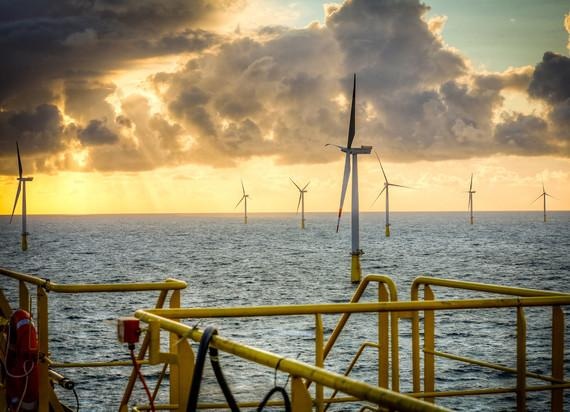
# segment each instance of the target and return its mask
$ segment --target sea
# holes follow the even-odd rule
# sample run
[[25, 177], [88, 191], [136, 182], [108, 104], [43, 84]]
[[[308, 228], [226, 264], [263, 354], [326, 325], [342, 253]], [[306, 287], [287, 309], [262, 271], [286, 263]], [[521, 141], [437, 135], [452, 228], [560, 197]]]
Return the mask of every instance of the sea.
[[[215, 307], [349, 302], [356, 286], [350, 283], [350, 214], [344, 215], [337, 234], [334, 213], [307, 213], [305, 230], [300, 229], [300, 214], [250, 214], [247, 225], [240, 214], [181, 214], [54, 216], [32, 215], [28, 217], [29, 251], [20, 251], [20, 217], [0, 217], [0, 267], [47, 278], [56, 283], [107, 283], [160, 281], [170, 278], [185, 280], [189, 287], [182, 292], [183, 307]], [[384, 213], [362, 213], [360, 219], [360, 246], [364, 252], [361, 261], [363, 274], [387, 274], [397, 284], [399, 300], [410, 300], [411, 283], [418, 275], [565, 292], [570, 293], [570, 212], [550, 212], [546, 224], [540, 212], [478, 212], [472, 226], [465, 212], [396, 212], [391, 214], [391, 237], [384, 236]], [[156, 305], [157, 291], [134, 294], [49, 294], [50, 358], [58, 362], [129, 360], [128, 349], [117, 341], [116, 319]], [[438, 312], [436, 316], [436, 350], [516, 367], [516, 311], [512, 309]], [[184, 322], [202, 328], [211, 325], [224, 337], [313, 364], [315, 353], [315, 321], [313, 316], [190, 320]], [[75, 383], [81, 411], [117, 411], [131, 367], [81, 369], [67, 368], [58, 370]], [[237, 401], [259, 401], [275, 385], [287, 386], [288, 376], [222, 353], [219, 361]], [[437, 357], [436, 364], [436, 390], [474, 389], [515, 386], [515, 375]], [[375, 314], [353, 315], [326, 361], [325, 368], [343, 374], [361, 342], [377, 339]], [[528, 371], [550, 374], [550, 309], [526, 309]], [[459, 411], [515, 411], [515, 396], [511, 394], [437, 399], [437, 404]], [[411, 391], [410, 321], [403, 318], [400, 322], [400, 391]], [[349, 376], [375, 384], [377, 353], [367, 349]], [[200, 402], [224, 400], [211, 371], [207, 366], [200, 396]], [[549, 410], [550, 394], [532, 391], [527, 398], [527, 410]], [[437, 299], [489, 297], [481, 294], [434, 288]], [[2, 277], [2, 289], [15, 306], [18, 284]], [[159, 378], [161, 367], [142, 367], [151, 389]], [[72, 393], [56, 386], [57, 394], [75, 411], [78, 405]], [[338, 314], [324, 316], [325, 340], [338, 320]], [[132, 402], [147, 402], [142, 387], [137, 383]], [[362, 301], [377, 300], [377, 288], [369, 287]], [[328, 410], [359, 410], [359, 406], [338, 404]], [[570, 355], [570, 328], [567, 320], [565, 352]], [[159, 390], [157, 402], [168, 403], [166, 388]], [[570, 410], [570, 391], [566, 391], [564, 410]], [[565, 375], [570, 376], [570, 362], [565, 359]], [[529, 378], [528, 385], [542, 383]]]

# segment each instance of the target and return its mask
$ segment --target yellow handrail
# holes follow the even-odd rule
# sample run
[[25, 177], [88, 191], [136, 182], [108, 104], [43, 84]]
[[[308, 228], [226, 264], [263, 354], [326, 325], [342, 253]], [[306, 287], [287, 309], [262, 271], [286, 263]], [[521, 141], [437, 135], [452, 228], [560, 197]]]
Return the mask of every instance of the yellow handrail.
[[[291, 358], [283, 357], [224, 338], [219, 335], [214, 335], [211, 342], [213, 346], [220, 350], [259, 364], [288, 373], [296, 377], [300, 377], [356, 397], [361, 400], [403, 411], [446, 411], [447, 409], [408, 397], [399, 393], [348, 378], [344, 376]], [[141, 320], [149, 324], [154, 323], [160, 324], [160, 328], [175, 334], [183, 338], [187, 338], [199, 342], [203, 333], [197, 329], [145, 310], [137, 310], [134, 315]]]
[[[58, 402], [55, 395], [49, 395], [53, 390], [50, 385], [49, 372], [49, 366], [58, 367], [102, 367], [132, 365], [132, 363], [114, 362], [89, 362], [59, 363], [48, 358], [49, 351], [48, 328], [48, 293], [82, 294], [87, 293], [107, 293], [128, 292], [161, 291], [158, 301], [157, 306], [162, 306], [168, 292], [172, 290], [171, 305], [173, 300], [179, 305], [179, 298], [180, 290], [186, 288], [187, 282], [174, 279], [167, 279], [161, 282], [117, 283], [85, 284], [58, 284], [37, 276], [18, 272], [4, 268], [0, 268], [0, 274], [19, 282], [19, 307], [29, 311], [29, 293], [27, 284], [37, 286], [37, 313], [35, 317], [37, 324], [39, 351], [41, 360], [38, 365], [40, 387], [39, 412], [47, 412], [53, 402]], [[133, 373], [127, 385], [123, 399], [125, 405], [134, 386], [135, 377]], [[0, 300], [4, 311], [10, 310], [3, 294], [0, 294]], [[145, 345], [143, 340], [139, 361], [144, 357]], [[57, 404], [55, 408], [60, 408]]]

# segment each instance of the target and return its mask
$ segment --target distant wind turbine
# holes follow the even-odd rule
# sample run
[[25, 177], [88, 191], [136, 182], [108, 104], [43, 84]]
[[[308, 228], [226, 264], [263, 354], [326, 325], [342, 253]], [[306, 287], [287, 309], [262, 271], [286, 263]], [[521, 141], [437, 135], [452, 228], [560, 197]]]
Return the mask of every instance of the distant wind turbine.
[[542, 185], [543, 193], [537, 197], [531, 204], [535, 202], [541, 197], [543, 197], [543, 221], [546, 222], [546, 198], [547, 196], [552, 197], [554, 197], [547, 193], [546, 193], [544, 185], [544, 182]]
[[472, 173], [470, 184], [469, 191], [467, 191], [468, 195], [468, 208], [470, 215], [470, 224], [473, 224], [474, 220], [473, 215], [473, 197], [472, 195], [477, 192], [472, 190], [473, 186], [473, 175]]
[[301, 229], [305, 229], [304, 205], [304, 195], [307, 191], [306, 189], [308, 186], [310, 182], [309, 182], [302, 188], [295, 183], [291, 177], [290, 179], [291, 181], [296, 187], [299, 191], [299, 199], [297, 209], [297, 214], [299, 210], [299, 206], [301, 206]]
[[243, 194], [242, 198], [239, 201], [236, 205], [235, 207], [236, 209], [243, 200], [244, 202], [244, 224], [247, 224], [247, 200], [249, 196], [250, 195], [246, 194], [243, 182], [243, 179], [241, 182]]
[[390, 236], [389, 210], [389, 187], [392, 186], [396, 187], [409, 188], [409, 187], [401, 185], [390, 183], [387, 178], [379, 157], [376, 151], [374, 151], [379, 163], [385, 180], [383, 189], [380, 192], [377, 197], [374, 201], [373, 204], [378, 200], [384, 191], [386, 192], [386, 217], [385, 232], [386, 238]]
[[19, 182], [14, 204], [12, 214], [10, 220], [10, 224], [11, 224], [19, 197], [21, 190], [22, 192], [22, 221], [21, 244], [22, 251], [26, 251], [28, 248], [27, 238], [28, 234], [26, 225], [27, 221], [26, 206], [26, 182], [32, 181], [34, 177], [23, 177], [23, 170], [20, 155], [18, 143], [16, 141], [19, 175], [18, 180]]
[[345, 147], [333, 144], [331, 145], [338, 147], [342, 152], [346, 153], [343, 179], [337, 225], [336, 231], [338, 232], [340, 221], [350, 173], [350, 157], [352, 154], [352, 212], [351, 227], [352, 231], [351, 235], [352, 241], [351, 282], [356, 283], [360, 281], [361, 274], [360, 257], [363, 253], [359, 246], [359, 212], [358, 179], [357, 154], [370, 154], [373, 146], [362, 146], [359, 148], [353, 148], [352, 145], [355, 135], [355, 101], [356, 79], [356, 74], [354, 74], [352, 100], [347, 146]]

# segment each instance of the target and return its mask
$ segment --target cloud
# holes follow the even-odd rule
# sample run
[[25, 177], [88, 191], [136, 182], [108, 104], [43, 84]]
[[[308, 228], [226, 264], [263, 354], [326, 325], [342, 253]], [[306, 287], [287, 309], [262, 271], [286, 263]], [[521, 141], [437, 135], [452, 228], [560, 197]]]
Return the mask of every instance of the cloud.
[[116, 133], [112, 131], [105, 125], [105, 121], [97, 119], [92, 119], [89, 123], [86, 128], [79, 129], [77, 134], [79, 139], [82, 144], [87, 146], [94, 145], [110, 144], [114, 143], [118, 141], [118, 137]]
[[[569, 156], [570, 58], [547, 51], [537, 66], [511, 68], [503, 72], [477, 72], [465, 56], [446, 45], [441, 33], [447, 17], [425, 18], [429, 8], [419, 1], [353, 0], [326, 7], [324, 24], [314, 23], [301, 29], [267, 25], [251, 31], [216, 32], [211, 24], [224, 15], [244, 6], [242, 1], [178, 0], [164, 3], [157, 0], [80, 2], [69, 0], [49, 4], [38, 0], [27, 2], [0, 3], [0, 54], [4, 57], [0, 70], [0, 156], [13, 152], [12, 135], [27, 133], [31, 153], [69, 158], [70, 148], [81, 148], [87, 155], [83, 170], [144, 170], [187, 163], [227, 167], [254, 156], [269, 156], [284, 164], [328, 162], [340, 158], [335, 150], [323, 148], [326, 143], [345, 144], [353, 73], [357, 73], [356, 145], [371, 144], [391, 161], [458, 159], [496, 154], [538, 155], [551, 154]], [[112, 82], [113, 74], [138, 66], [140, 60], [182, 54], [187, 62], [174, 71], [152, 73], [141, 87], [150, 87], [145, 93], [129, 94]], [[543, 113], [510, 113], [503, 107], [507, 94], [516, 91], [544, 103]], [[54, 167], [70, 167], [68, 161], [49, 163]]]

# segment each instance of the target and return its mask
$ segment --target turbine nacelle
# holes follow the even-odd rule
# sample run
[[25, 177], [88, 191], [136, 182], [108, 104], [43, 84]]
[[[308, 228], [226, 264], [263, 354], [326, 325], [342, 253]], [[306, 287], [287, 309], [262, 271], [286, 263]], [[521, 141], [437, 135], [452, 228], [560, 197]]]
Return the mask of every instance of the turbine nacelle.
[[354, 155], [363, 154], [370, 154], [372, 150], [373, 146], [361, 146], [360, 148], [356, 147], [351, 147], [349, 148], [337, 146], [343, 152]]

